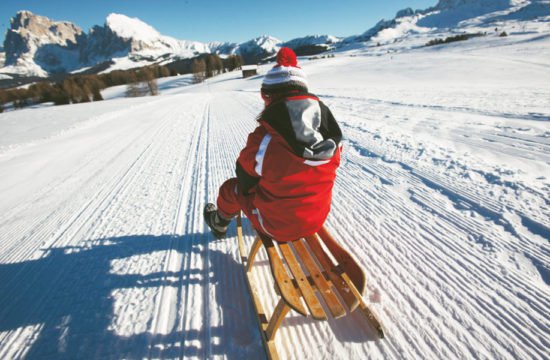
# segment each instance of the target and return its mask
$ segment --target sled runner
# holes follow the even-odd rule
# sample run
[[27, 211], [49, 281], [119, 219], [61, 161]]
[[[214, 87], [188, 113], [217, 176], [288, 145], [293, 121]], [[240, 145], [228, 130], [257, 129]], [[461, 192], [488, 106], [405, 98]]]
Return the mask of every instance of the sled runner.
[[[262, 234], [257, 235], [247, 256], [242, 233], [242, 222], [240, 214], [237, 218], [237, 229], [239, 250], [248, 285], [255, 307], [266, 352], [269, 359], [278, 359], [274, 338], [284, 318], [291, 309], [304, 316], [311, 316], [317, 320], [326, 320], [329, 315], [337, 319], [358, 308], [377, 332], [380, 337], [384, 338], [384, 331], [376, 316], [365, 303], [362, 297], [366, 284], [364, 272], [347, 251], [340, 246], [324, 227], [317, 233], [312, 236], [285, 243], [277, 242]], [[281, 296], [269, 320], [262, 307], [251, 273], [255, 258], [262, 244], [267, 252], [276, 293]], [[324, 308], [321, 301], [325, 304]]]

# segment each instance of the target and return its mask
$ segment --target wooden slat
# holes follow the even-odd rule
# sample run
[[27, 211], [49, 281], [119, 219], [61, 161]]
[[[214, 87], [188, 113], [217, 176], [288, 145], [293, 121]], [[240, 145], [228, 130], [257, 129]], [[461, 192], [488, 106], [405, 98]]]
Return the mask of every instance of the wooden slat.
[[247, 262], [244, 243], [243, 237], [242, 226], [242, 220], [241, 213], [240, 211], [237, 217], [237, 234], [239, 250], [240, 255], [242, 264], [246, 264]]
[[319, 320], [324, 320], [327, 318], [322, 306], [316, 296], [314, 290], [310, 284], [305, 274], [293, 253], [288, 243], [278, 243], [279, 248], [296, 281], [308, 308], [313, 318]]
[[318, 233], [318, 234], [338, 263], [338, 265], [350, 278], [359, 292], [363, 295], [366, 285], [366, 280], [365, 275], [362, 269], [355, 260], [332, 236], [324, 226]]
[[339, 294], [347, 304], [351, 312], [360, 304], [356, 298], [352, 293], [345, 281], [340, 277], [339, 272], [336, 268], [332, 260], [325, 252], [320, 243], [317, 235], [306, 237], [306, 240], [315, 256], [324, 269], [324, 272], [330, 280], [332, 284], [337, 290]]
[[281, 294], [281, 296], [290, 307], [302, 315], [307, 317], [307, 311], [304, 307], [301, 301], [301, 297], [299, 292], [293, 284], [291, 279], [287, 272], [279, 255], [276, 250], [272, 240], [268, 237], [260, 235], [262, 241], [267, 252], [270, 263], [270, 268], [273, 277]]
[[301, 240], [299, 240], [292, 243], [302, 263], [306, 267], [314, 284], [324, 300], [333, 317], [338, 318], [344, 316], [347, 312], [336, 295], [332, 290], [331, 286], [325, 278], [312, 256], [305, 245]]

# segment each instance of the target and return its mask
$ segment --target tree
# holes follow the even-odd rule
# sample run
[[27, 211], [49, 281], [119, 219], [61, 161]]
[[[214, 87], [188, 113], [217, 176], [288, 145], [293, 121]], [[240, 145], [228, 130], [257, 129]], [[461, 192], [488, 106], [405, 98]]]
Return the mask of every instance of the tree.
[[11, 92], [13, 101], [13, 105], [15, 109], [20, 109], [28, 105], [29, 105], [29, 95], [27, 90], [25, 89], [16, 89], [12, 91]]
[[205, 58], [206, 69], [205, 74], [206, 78], [209, 78], [213, 76], [214, 74], [215, 68], [213, 56], [209, 55]]
[[62, 86], [62, 87], [64, 91], [67, 95], [71, 103], [78, 103], [82, 100], [84, 96], [83, 97], [82, 91], [74, 79], [75, 78], [68, 78], [63, 81]]
[[105, 84], [101, 79], [101, 78], [96, 75], [88, 75], [90, 76], [86, 76], [83, 80], [84, 84], [84, 87], [88, 89], [87, 90], [91, 96], [93, 101], [99, 101], [103, 100], [103, 98], [101, 94], [101, 90], [105, 88]]
[[160, 69], [160, 76], [158, 77], [167, 77], [171, 76], [171, 72], [170, 71], [167, 67], [163, 66], [161, 66]]
[[99, 89], [93, 89], [92, 92], [93, 101], [100, 101], [104, 100]]
[[206, 65], [204, 59], [194, 59], [192, 65], [192, 71], [194, 78], [195, 83], [199, 83], [203, 81], [204, 81], [206, 74]]
[[145, 83], [149, 91], [150, 95], [154, 95], [152, 96], [158, 95], [159, 91], [158, 90], [158, 85], [155, 77], [154, 70], [154, 69], [149, 68], [145, 68], [141, 71], [140, 72], [143, 83]]
[[56, 85], [52, 87], [52, 91], [51, 98], [55, 105], [63, 105], [68, 104], [70, 103], [70, 99], [69, 97], [63, 89], [63, 88], [62, 84], [56, 84]]
[[147, 86], [149, 90], [150, 95], [155, 96], [159, 94], [159, 90], [158, 85], [156, 78], [152, 78], [147, 81]]
[[213, 57], [214, 68], [217, 74], [221, 74], [223, 72], [223, 68], [224, 68], [222, 59], [217, 55], [212, 55]]
[[230, 71], [232, 71], [238, 69], [242, 66], [242, 58], [238, 55], [231, 55], [226, 59], [226, 63], [225, 67]]
[[0, 112], [3, 112], [4, 110], [4, 105], [10, 101], [8, 91], [4, 90], [0, 90], [0, 106], [1, 110]]
[[53, 101], [52, 94], [54, 91], [54, 85], [51, 84], [53, 83], [46, 82], [42, 82], [37, 84], [37, 89], [39, 96], [38, 102], [49, 102]]

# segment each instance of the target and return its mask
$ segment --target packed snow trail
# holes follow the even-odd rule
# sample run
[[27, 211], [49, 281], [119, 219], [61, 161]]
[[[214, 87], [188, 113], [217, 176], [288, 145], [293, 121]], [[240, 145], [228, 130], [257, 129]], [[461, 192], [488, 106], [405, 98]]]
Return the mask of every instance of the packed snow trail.
[[[0, 137], [0, 170], [0, 359], [91, 358], [264, 358], [261, 340], [240, 264], [234, 224], [225, 240], [215, 240], [202, 220], [202, 206], [215, 199], [219, 185], [234, 174], [235, 160], [262, 107], [257, 91], [261, 79], [241, 80], [232, 72], [202, 85], [173, 90], [172, 95], [126, 100], [64, 107], [68, 116], [84, 118], [59, 132], [51, 130], [42, 137], [11, 141]], [[354, 253], [367, 272], [367, 298], [385, 326], [387, 337], [381, 342], [358, 314], [321, 323], [292, 313], [284, 320], [276, 341], [281, 357], [293, 359], [378, 358], [388, 359], [441, 358], [547, 359], [550, 342], [550, 270], [548, 186], [548, 109], [539, 104], [550, 92], [545, 87], [499, 88], [502, 97], [484, 98], [476, 88], [417, 87], [400, 84], [395, 89], [360, 87], [365, 81], [359, 77], [353, 88], [334, 88], [334, 80], [369, 73], [360, 67], [376, 67], [378, 59], [336, 59], [307, 65], [318, 92], [335, 113], [345, 135], [343, 158], [334, 191], [333, 208], [327, 224], [332, 234]], [[265, 255], [260, 253], [254, 273], [267, 310], [274, 309], [276, 299]], [[0, 127], [13, 116], [54, 119], [63, 107], [0, 115]], [[245, 220], [246, 241], [250, 244], [254, 233]], [[524, 106], [507, 108], [512, 98]], [[349, 70], [330, 75], [330, 67]], [[92, 111], [88, 118], [78, 113]]]
[[[199, 96], [182, 95], [145, 104], [121, 113], [109, 122], [98, 122], [94, 128], [94, 141], [78, 142], [90, 129], [79, 130], [50, 154], [51, 142], [40, 144], [29, 151], [43, 153], [48, 165], [68, 163], [75, 167], [66, 171], [40, 174], [41, 190], [18, 201], [2, 218], [1, 282], [2, 286], [0, 358], [56, 356], [102, 358], [157, 356], [171, 357], [219, 355], [235, 346], [237, 354], [262, 353], [250, 306], [243, 294], [242, 274], [231, 254], [232, 241], [208, 245], [211, 239], [203, 227], [200, 211], [207, 195], [206, 172], [219, 163], [207, 154], [210, 124], [209, 116], [212, 103], [222, 106], [206, 95]], [[218, 324], [216, 305], [231, 300], [231, 308], [223, 312], [225, 328]], [[253, 125], [243, 128], [252, 115], [246, 112], [237, 123], [245, 134]], [[9, 175], [12, 158], [4, 159], [3, 168]], [[18, 177], [9, 187], [24, 186]], [[211, 337], [222, 340], [217, 346], [211, 345]], [[212, 318], [205, 328], [202, 314]], [[225, 149], [236, 153], [240, 144]], [[226, 136], [218, 134], [218, 142]], [[239, 341], [230, 341], [235, 335]]]

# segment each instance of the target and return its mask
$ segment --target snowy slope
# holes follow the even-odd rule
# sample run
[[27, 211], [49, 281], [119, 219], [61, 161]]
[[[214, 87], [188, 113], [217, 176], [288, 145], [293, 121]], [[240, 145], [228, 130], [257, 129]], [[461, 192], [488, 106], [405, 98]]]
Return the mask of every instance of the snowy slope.
[[[489, 37], [449, 45], [371, 56], [355, 49], [334, 58], [301, 62], [312, 89], [331, 107], [345, 134], [344, 155], [337, 179], [328, 227], [365, 268], [369, 285], [366, 297], [386, 327], [387, 338], [379, 342], [359, 316], [320, 323], [291, 313], [276, 337], [283, 358], [295, 359], [544, 359], [548, 357], [550, 309], [550, 106], [550, 39], [537, 23], [532, 29], [505, 38]], [[225, 241], [217, 241], [208, 232], [200, 213], [205, 202], [214, 200], [218, 186], [234, 172], [234, 161], [262, 106], [258, 91], [262, 77], [242, 79], [237, 71], [209, 80], [206, 84], [167, 89], [162, 96], [0, 113], [0, 359], [37, 358], [264, 358], [261, 342], [239, 261], [234, 226]], [[265, 307], [272, 310], [276, 299], [263, 253], [254, 273], [266, 294]], [[246, 239], [249, 244], [254, 234], [245, 222]]]
[[[538, 30], [548, 31], [548, 22], [550, 18], [550, 1], [544, 0], [440, 0], [436, 6], [423, 10], [414, 11], [409, 8], [399, 11], [394, 19], [382, 20], [361, 35], [345, 38], [340, 47], [344, 49], [368, 47], [371, 51], [373, 46], [401, 43], [397, 48], [392, 46], [393, 52], [402, 48], [408, 49], [425, 45], [426, 36], [443, 38], [458, 34], [471, 33], [490, 34], [496, 28], [509, 27], [520, 28], [538, 23]], [[425, 42], [417, 42], [418, 38]]]

